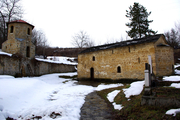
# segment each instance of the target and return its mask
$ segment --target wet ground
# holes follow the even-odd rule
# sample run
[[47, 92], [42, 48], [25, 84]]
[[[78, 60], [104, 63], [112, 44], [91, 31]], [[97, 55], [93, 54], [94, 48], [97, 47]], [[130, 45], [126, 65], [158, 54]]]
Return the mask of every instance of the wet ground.
[[80, 120], [112, 120], [112, 111], [108, 105], [105, 101], [105, 100], [100, 97], [96, 92], [91, 92], [93, 93], [88, 94], [85, 99], [85, 103], [83, 105], [81, 109], [81, 115], [80, 113], [81, 117]]

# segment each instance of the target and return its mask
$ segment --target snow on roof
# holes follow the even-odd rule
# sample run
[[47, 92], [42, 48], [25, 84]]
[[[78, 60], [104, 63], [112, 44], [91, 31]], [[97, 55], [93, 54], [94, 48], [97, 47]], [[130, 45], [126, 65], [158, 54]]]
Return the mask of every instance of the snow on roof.
[[109, 44], [98, 46], [93, 47], [89, 48], [86, 49], [81, 52], [80, 54], [91, 52], [102, 50], [114, 48], [126, 46], [131, 45], [145, 43], [157, 41], [163, 34], [159, 34], [151, 36], [150, 36], [138, 39], [136, 39], [125, 41], [115, 43], [111, 44]]
[[12, 56], [12, 54], [4, 52], [0, 49], [0, 55], [3, 55]]

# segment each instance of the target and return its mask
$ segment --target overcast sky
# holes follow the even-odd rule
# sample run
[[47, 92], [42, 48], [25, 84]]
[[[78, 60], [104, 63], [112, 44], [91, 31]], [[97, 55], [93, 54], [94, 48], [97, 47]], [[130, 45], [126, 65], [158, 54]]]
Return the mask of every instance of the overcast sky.
[[174, 27], [175, 22], [180, 22], [180, 0], [128, 0], [124, 1], [120, 0], [22, 0], [22, 5], [25, 13], [22, 19], [34, 25], [37, 30], [41, 30], [45, 33], [49, 43], [53, 47], [73, 47], [71, 43], [72, 41], [72, 36], [77, 33], [81, 30], [86, 31], [89, 36], [95, 41], [96, 45], [99, 45], [107, 42], [108, 41], [112, 41], [112, 39], [121, 39], [122, 36], [125, 40], [127, 35], [125, 31], [129, 29], [125, 25], [125, 23], [129, 22], [128, 18], [125, 17], [126, 13], [126, 10], [129, 10], [129, 6], [134, 4], [134, 2], [138, 2], [146, 8], [148, 12], [152, 12], [148, 19], [154, 21], [149, 25], [154, 31], [158, 31], [158, 33], [163, 33], [168, 30]]

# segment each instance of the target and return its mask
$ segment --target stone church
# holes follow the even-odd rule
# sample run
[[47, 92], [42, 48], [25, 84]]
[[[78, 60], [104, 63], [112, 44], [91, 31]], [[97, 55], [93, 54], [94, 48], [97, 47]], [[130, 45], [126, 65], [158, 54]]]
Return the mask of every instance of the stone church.
[[31, 40], [32, 36], [32, 31], [34, 27], [34, 26], [22, 20], [18, 20], [10, 22], [7, 23], [8, 29], [8, 38], [2, 45], [2, 51], [13, 54], [17, 54], [22, 55], [22, 57], [30, 58], [31, 59], [35, 57], [35, 46], [32, 42]]
[[78, 56], [78, 79], [98, 79], [109, 80], [134, 79], [138, 79], [143, 80], [144, 78], [145, 63], [148, 63], [148, 56], [151, 56], [153, 74], [157, 77], [159, 76], [170, 75], [174, 72], [174, 52], [173, 48], [168, 45], [166, 41], [165, 36], [162, 34], [158, 34], [156, 35], [155, 35], [138, 39], [131, 40], [119, 42], [118, 43], [110, 44], [99, 46], [88, 48], [81, 52]]

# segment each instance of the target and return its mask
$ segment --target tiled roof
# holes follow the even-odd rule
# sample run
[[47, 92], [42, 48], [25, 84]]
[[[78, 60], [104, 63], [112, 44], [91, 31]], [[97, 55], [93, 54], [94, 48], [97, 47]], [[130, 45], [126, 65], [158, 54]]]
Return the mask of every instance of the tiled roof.
[[152, 42], [156, 41], [164, 34], [156, 34], [158, 35], [154, 35], [138, 39], [129, 40], [115, 43], [111, 44], [104, 45], [92, 47], [90, 48], [88, 48], [79, 53], [81, 54], [91, 52], [102, 50], [114, 48], [126, 46], [138, 44]]
[[7, 22], [7, 26], [9, 23], [25, 23], [33, 27], [32, 28], [33, 30], [34, 26], [30, 24], [23, 20], [14, 20], [16, 21]]

